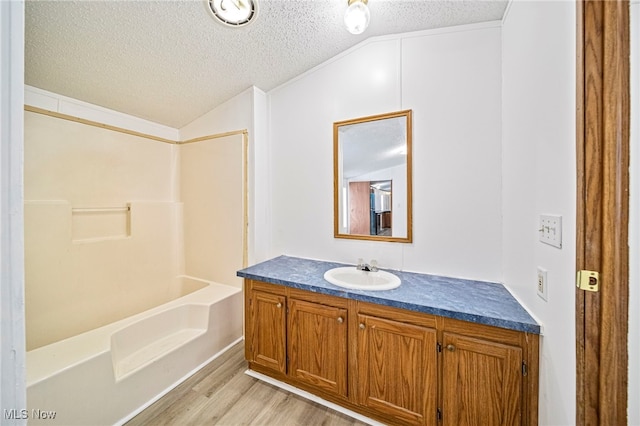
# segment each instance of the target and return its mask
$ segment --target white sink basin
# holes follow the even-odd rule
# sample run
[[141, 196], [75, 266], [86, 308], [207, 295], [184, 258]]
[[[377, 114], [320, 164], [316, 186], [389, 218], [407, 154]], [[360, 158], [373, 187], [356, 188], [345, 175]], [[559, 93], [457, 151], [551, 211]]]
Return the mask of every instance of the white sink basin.
[[393, 274], [385, 271], [379, 270], [375, 272], [362, 271], [353, 266], [349, 267], [340, 267], [329, 270], [324, 274], [324, 279], [333, 284], [345, 288], [367, 290], [388, 290], [396, 288], [401, 284], [400, 278]]

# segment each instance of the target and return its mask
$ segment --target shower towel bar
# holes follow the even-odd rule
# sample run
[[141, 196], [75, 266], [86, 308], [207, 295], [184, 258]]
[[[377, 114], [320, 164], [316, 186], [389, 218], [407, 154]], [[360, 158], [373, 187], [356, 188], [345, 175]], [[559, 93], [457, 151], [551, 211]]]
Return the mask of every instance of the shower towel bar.
[[126, 211], [130, 211], [132, 207], [128, 206], [124, 206], [126, 207], [92, 207], [76, 208], [72, 208], [72, 212], [76, 212], [80, 213], [85, 212], [109, 212]]

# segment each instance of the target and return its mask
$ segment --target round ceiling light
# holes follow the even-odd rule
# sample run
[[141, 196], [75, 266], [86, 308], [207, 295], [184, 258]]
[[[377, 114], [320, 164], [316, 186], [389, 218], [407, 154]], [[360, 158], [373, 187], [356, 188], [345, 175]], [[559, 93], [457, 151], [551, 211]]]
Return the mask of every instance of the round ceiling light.
[[345, 13], [344, 21], [348, 31], [353, 34], [361, 34], [368, 27], [370, 19], [370, 13], [367, 6], [368, 0], [348, 0], [348, 7]]
[[238, 27], [247, 25], [257, 17], [258, 10], [257, 5], [257, 0], [207, 0], [208, 5], [208, 9], [217, 20], [222, 24], [233, 27]]

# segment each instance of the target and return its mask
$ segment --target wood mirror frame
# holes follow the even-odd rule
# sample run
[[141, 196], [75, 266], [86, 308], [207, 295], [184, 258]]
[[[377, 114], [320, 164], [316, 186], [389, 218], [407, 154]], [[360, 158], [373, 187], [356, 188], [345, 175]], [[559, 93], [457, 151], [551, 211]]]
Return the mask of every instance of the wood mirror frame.
[[[333, 127], [334, 179], [334, 238], [379, 241], [412, 243], [412, 110], [404, 110], [395, 112], [335, 122]], [[347, 209], [346, 205], [351, 201], [348, 191], [355, 195], [360, 192], [363, 206]], [[352, 176], [345, 178], [345, 163], [349, 171], [354, 158], [359, 158], [358, 166], [360, 170], [352, 172]], [[392, 188], [387, 195], [371, 188], [373, 183], [383, 183]], [[365, 224], [355, 231], [350, 232], [352, 219], [360, 216]], [[387, 204], [387, 208], [376, 210], [378, 203]], [[346, 154], [344, 148], [345, 142], [350, 144]], [[389, 155], [393, 150], [396, 155]], [[375, 140], [371, 135], [378, 136]], [[379, 194], [380, 202], [376, 201]]]

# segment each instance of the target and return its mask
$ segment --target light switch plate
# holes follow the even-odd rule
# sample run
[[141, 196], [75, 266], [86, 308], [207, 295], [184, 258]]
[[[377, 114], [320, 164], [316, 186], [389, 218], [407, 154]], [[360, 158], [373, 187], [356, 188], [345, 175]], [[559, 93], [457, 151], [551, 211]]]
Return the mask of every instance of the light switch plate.
[[562, 248], [562, 216], [556, 215], [540, 215], [539, 236], [540, 241], [558, 248]]

